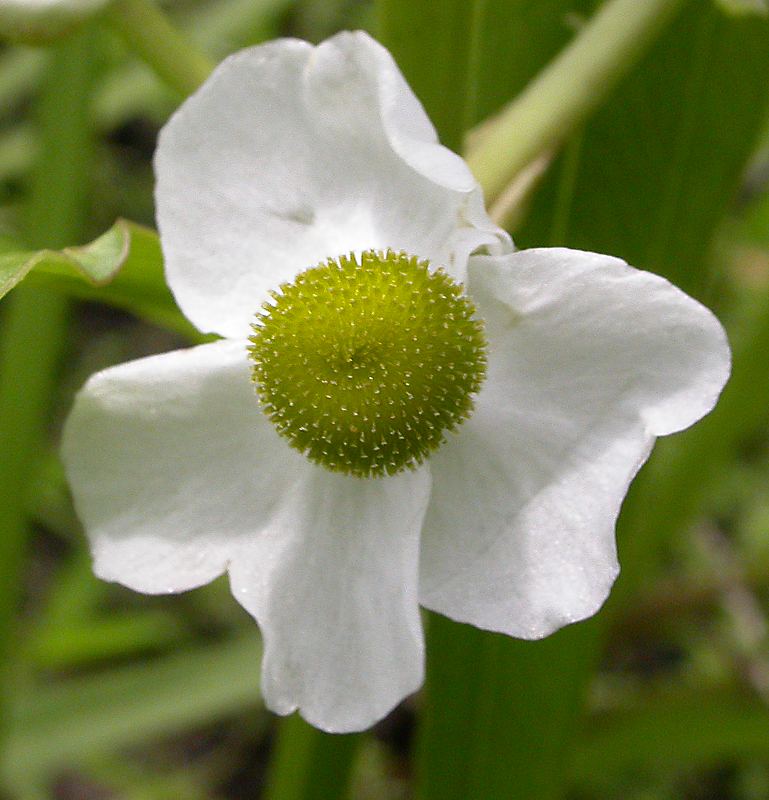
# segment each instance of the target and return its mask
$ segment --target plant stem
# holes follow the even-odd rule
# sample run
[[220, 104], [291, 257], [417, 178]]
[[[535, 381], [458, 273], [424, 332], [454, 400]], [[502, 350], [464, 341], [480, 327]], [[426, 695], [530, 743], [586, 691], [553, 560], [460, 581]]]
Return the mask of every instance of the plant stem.
[[467, 155], [468, 163], [484, 189], [488, 204], [493, 202], [524, 168], [544, 151], [548, 151], [565, 139], [609, 93], [633, 65], [682, 5], [684, 0], [609, 0], [586, 25], [570, 45], [514, 100], [492, 120], [477, 147]]
[[271, 760], [264, 800], [342, 800], [348, 796], [352, 765], [362, 737], [358, 735], [333, 735], [314, 729], [297, 715], [279, 720], [276, 748]]
[[[2, 303], [2, 335], [0, 343], [0, 539], [0, 659], [7, 679], [6, 662], [12, 650], [15, 614], [28, 529], [26, 510], [28, 487], [40, 460], [54, 392], [56, 368], [63, 348], [68, 310], [67, 300], [57, 294], [21, 286]], [[92, 67], [91, 43], [92, 31], [85, 29], [60, 43], [52, 51], [47, 80], [37, 103], [41, 134], [41, 148], [31, 183], [27, 214], [26, 237], [32, 246], [60, 246], [74, 243], [81, 235], [85, 217], [84, 202], [89, 159], [89, 101]]]
[[116, 0], [108, 7], [107, 16], [112, 25], [121, 35], [129, 47], [147, 63], [163, 81], [180, 94], [186, 96], [194, 92], [210, 74], [214, 67], [214, 62], [173, 25], [162, 11], [150, 0]]

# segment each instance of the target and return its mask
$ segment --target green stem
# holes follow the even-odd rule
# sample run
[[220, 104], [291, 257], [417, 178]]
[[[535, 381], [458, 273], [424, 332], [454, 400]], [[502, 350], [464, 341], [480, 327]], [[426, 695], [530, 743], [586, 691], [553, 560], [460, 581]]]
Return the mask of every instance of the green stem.
[[483, 187], [488, 202], [495, 200], [509, 183], [537, 156], [561, 143], [602, 101], [633, 65], [682, 5], [684, 0], [609, 0], [594, 16], [570, 45], [513, 101], [491, 122], [476, 149], [468, 154], [468, 163]]
[[341, 800], [349, 795], [351, 772], [354, 759], [362, 739], [361, 735], [336, 735], [326, 734], [310, 726], [297, 715], [280, 720], [275, 752], [272, 757], [264, 800]]
[[[44, 442], [54, 391], [56, 369], [63, 347], [68, 308], [66, 300], [58, 295], [20, 286], [2, 304], [2, 336], [0, 340], [0, 499], [0, 643], [3, 669], [12, 650], [13, 626], [28, 528], [26, 506], [28, 487], [38, 465]], [[92, 64], [90, 31], [83, 30], [53, 48], [47, 81], [42, 90], [38, 107], [41, 130], [41, 148], [31, 183], [27, 217], [27, 239], [31, 245], [57, 247], [75, 242], [81, 236], [85, 216], [84, 203], [89, 157], [89, 98]]]
[[[473, 761], [470, 750], [475, 752], [476, 736], [483, 733], [475, 723], [482, 701], [480, 688], [488, 676], [490, 644], [487, 640], [488, 633], [469, 627], [461, 627], [441, 616], [430, 613], [426, 632], [428, 657], [424, 690], [425, 701], [417, 739], [417, 776], [416, 797], [420, 800], [443, 798], [450, 800], [471, 797], [468, 793], [475, 771], [471, 766]], [[481, 751], [487, 737], [481, 736]], [[471, 669], [469, 653], [473, 653]]]
[[55, 383], [54, 376], [62, 344], [62, 334], [67, 318], [67, 308], [63, 297], [22, 287], [16, 290], [3, 305], [2, 334], [0, 341], [0, 408], [0, 453], [0, 576], [0, 636], [4, 664], [11, 648], [15, 613], [28, 529], [26, 506], [29, 484], [38, 462], [39, 448], [43, 441], [51, 396]]
[[563, 629], [541, 641], [523, 641], [461, 625], [432, 613], [429, 620], [424, 712], [418, 745], [417, 800], [464, 800], [477, 797], [486, 800], [555, 800], [562, 795], [568, 763], [567, 755], [581, 707], [582, 695], [573, 691], [573, 684], [585, 685], [599, 655], [598, 638], [600, 631], [594, 620], [577, 627]]
[[162, 11], [149, 0], [116, 0], [108, 8], [107, 15], [110, 22], [121, 35], [129, 47], [134, 51], [156, 72], [158, 76], [181, 95], [186, 96], [194, 92], [210, 74], [214, 67], [214, 62], [173, 25]]

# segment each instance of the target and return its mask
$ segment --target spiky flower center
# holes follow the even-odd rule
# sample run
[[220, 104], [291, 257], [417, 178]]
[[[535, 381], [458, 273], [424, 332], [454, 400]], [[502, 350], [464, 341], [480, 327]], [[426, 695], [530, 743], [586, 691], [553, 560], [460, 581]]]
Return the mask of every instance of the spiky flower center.
[[253, 361], [253, 377], [263, 409], [281, 434], [309, 459], [332, 470], [361, 477], [387, 476], [420, 463], [444, 441], [444, 433], [457, 427], [472, 411], [474, 394], [478, 391], [486, 373], [486, 345], [481, 322], [474, 318], [475, 308], [459, 286], [441, 269], [430, 271], [428, 263], [403, 253], [367, 251], [360, 257], [342, 256], [300, 273], [292, 283], [282, 284], [256, 316], [249, 351]]

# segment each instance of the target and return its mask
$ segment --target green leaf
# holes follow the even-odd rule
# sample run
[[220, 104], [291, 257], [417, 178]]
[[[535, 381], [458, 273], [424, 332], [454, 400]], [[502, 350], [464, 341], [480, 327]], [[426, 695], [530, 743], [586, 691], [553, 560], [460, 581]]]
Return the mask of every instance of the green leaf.
[[[490, 2], [485, 5], [480, 36], [483, 46], [479, 48], [478, 67], [475, 79], [475, 109], [473, 123], [479, 122], [497, 111], [506, 103], [520, 93], [537, 74], [574, 36], [592, 9], [591, 0], [510, 0], [506, 2]], [[504, 59], [498, 56], [504, 52]]]
[[145, 743], [151, 738], [252, 708], [259, 708], [259, 668], [261, 653], [256, 632], [250, 632], [240, 638], [171, 655], [149, 662], [131, 665], [50, 685], [28, 687], [19, 693], [0, 767], [7, 783], [17, 788], [36, 781], [58, 767], [81, 763], [97, 754], [133, 744]]
[[572, 37], [591, 6], [590, 0], [487, 0], [483, 3], [460, 0], [438, 4], [379, 0], [379, 37], [395, 55], [397, 62], [440, 134], [441, 141], [456, 150], [461, 150], [463, 136], [469, 127], [489, 116], [521, 91], [551, 57]]
[[193, 339], [199, 339], [200, 335], [180, 313], [164, 280], [162, 255], [157, 234], [153, 231], [135, 223], [119, 219], [106, 233], [87, 245], [56, 250], [9, 252], [0, 254], [0, 298], [25, 278], [31, 283], [48, 286], [76, 297], [108, 303], [125, 309], [143, 318], [169, 328]]
[[424, 106], [445, 145], [457, 151], [461, 149], [464, 132], [470, 124], [472, 111], [471, 65], [477, 60], [478, 34], [483, 14], [483, 3], [476, 0], [445, 0], [440, 3], [417, 3], [398, 0], [382, 0], [378, 3], [379, 17], [379, 37], [395, 56], [401, 70]]
[[[8, 669], [17, 656], [16, 639], [21, 584], [27, 573], [24, 562], [29, 536], [27, 505], [29, 487], [44, 449], [56, 393], [56, 377], [66, 343], [68, 306], [65, 298], [50, 292], [20, 290], [2, 310], [2, 332], [0, 336], [0, 547], [0, 681], [0, 737], [5, 735]], [[80, 31], [50, 47], [45, 77], [34, 105], [40, 134], [34, 168], [28, 178], [25, 212], [25, 233], [29, 240], [54, 246], [77, 239], [84, 227], [86, 187], [90, 161], [89, 103], [96, 73], [94, 32], [85, 25]], [[0, 271], [0, 285], [11, 280], [7, 271]]]
[[81, 247], [64, 248], [60, 251], [51, 250], [11, 252], [0, 255], [0, 298], [6, 294], [35, 268], [50, 274], [68, 276], [75, 275], [95, 285], [102, 285], [110, 282], [127, 261], [132, 245], [136, 246], [136, 240], [143, 238], [145, 251], [151, 240], [151, 232], [136, 225], [120, 220], [111, 229], [94, 241]]
[[[548, 176], [534, 202], [528, 223], [516, 237], [518, 246], [566, 245], [623, 256], [635, 265], [660, 272], [702, 296], [707, 282], [703, 268], [716, 228], [728, 208], [756, 142], [769, 105], [769, 25], [761, 19], [727, 16], [710, 4], [693, 1], [585, 127]], [[602, 647], [608, 617], [604, 611], [592, 620], [561, 631], [541, 642], [519, 642], [485, 634], [434, 616], [428, 641], [426, 720], [422, 738], [420, 799], [477, 797], [524, 797], [528, 800], [563, 797], [567, 780], [568, 753], [577, 739], [585, 692]], [[683, 495], [698, 488], [705, 472], [718, 476], [711, 454], [716, 437], [709, 433], [705, 447], [694, 452], [695, 478], [685, 486], [677, 485], [679, 470], [668, 485], [664, 476], [639, 495], [634, 521], [650, 516], [649, 509], [660, 510], [655, 520], [680, 505], [691, 512], [675, 521], [684, 525], [699, 506]], [[644, 574], [645, 550], [656, 549], [649, 534], [669, 536], [678, 532], [668, 527], [634, 529], [628, 525], [623, 538], [634, 547], [622, 556], [624, 582], [636, 585]], [[519, 37], [509, 34], [505, 58], [518, 59], [513, 41], [525, 41], [532, 52], [546, 58], [553, 40], [532, 41], [521, 26]], [[767, 405], [762, 381], [749, 413], [740, 416], [741, 402], [730, 403], [731, 419], [757, 421], [752, 409]], [[500, 87], [491, 87], [478, 100], [489, 111], [504, 99]], [[492, 55], [487, 56], [477, 85], [487, 87], [495, 75]], [[765, 353], [765, 339], [759, 330], [752, 353]], [[535, 67], [535, 54], [530, 62], [521, 56], [520, 76]], [[724, 443], [735, 443], [734, 425]], [[481, 52], [499, 52], [495, 47], [481, 47]]]
[[495, 203], [510, 191], [510, 184], [522, 177], [530, 166], [545, 158], [549, 161], [553, 154], [606, 99], [681, 9], [687, 0], [609, 0], [599, 7], [581, 29], [578, 36], [543, 69], [525, 90], [484, 126], [483, 135], [467, 153], [468, 163], [478, 179], [489, 201]]
[[91, 661], [102, 661], [112, 657], [123, 657], [133, 653], [139, 653], [167, 648], [172, 644], [178, 644], [185, 634], [183, 628], [171, 614], [161, 609], [150, 609], [143, 611], [111, 612], [110, 616], [77, 624], [37, 627], [24, 650], [27, 661], [40, 668], [51, 669], [64, 669], [74, 666], [81, 666]]
[[[704, 295], [708, 280], [705, 266], [714, 234], [735, 193], [761, 129], [769, 104], [769, 25], [761, 20], [726, 16], [711, 5], [692, 1], [639, 65], [585, 127], [545, 181], [532, 206], [529, 221], [516, 238], [519, 246], [565, 245], [623, 256], [636, 266], [660, 272], [692, 292]], [[510, 686], [501, 685], [483, 724], [501, 732], [500, 741], [519, 742], [509, 753], [523, 798], [555, 798], [563, 795], [568, 751], [577, 739], [581, 709], [591, 672], [599, 657], [609, 617], [605, 609], [594, 619], [563, 631], [542, 643], [502, 645], [511, 681], [526, 681], [520, 706], [510, 704]], [[707, 421], [691, 434], [705, 433], [705, 444], [684, 461], [692, 478], [680, 484], [681, 471], [647, 470], [624, 505], [622, 575], [614, 593], [615, 599], [647, 578], [661, 539], [675, 536], [697, 511], [703, 475], [719, 475], [713, 449], [717, 442]], [[646, 524], [645, 520], [674, 517], [677, 526]], [[758, 419], [752, 414], [732, 416], [733, 421]], [[768, 402], [762, 386], [756, 404]], [[722, 441], [729, 446], [737, 439], [731, 434]], [[742, 406], [739, 401], [730, 404], [732, 413]]]
[[476, 77], [474, 81], [475, 93], [473, 124], [484, 120], [521, 92], [537, 74], [573, 37], [589, 14], [592, 6], [590, 0], [510, 0], [503, 2], [497, 1], [484, 4]]
[[632, 705], [592, 717], [580, 737], [573, 762], [573, 776], [579, 784], [594, 787], [640, 769], [657, 772], [661, 769], [674, 771], [684, 765], [689, 769], [708, 768], [738, 759], [769, 757], [769, 708], [757, 697], [732, 691], [682, 690], [641, 697]]
[[[701, 295], [708, 278], [704, 268], [717, 226], [734, 195], [765, 120], [769, 93], [769, 20], [728, 16], [712, 5], [691, 1], [635, 71], [623, 82], [611, 100], [587, 123], [575, 169], [562, 157], [536, 197], [527, 224], [517, 235], [518, 246], [559, 244], [621, 256], [636, 266], [664, 274], [684, 289]], [[559, 213], [566, 225], [553, 225]]]

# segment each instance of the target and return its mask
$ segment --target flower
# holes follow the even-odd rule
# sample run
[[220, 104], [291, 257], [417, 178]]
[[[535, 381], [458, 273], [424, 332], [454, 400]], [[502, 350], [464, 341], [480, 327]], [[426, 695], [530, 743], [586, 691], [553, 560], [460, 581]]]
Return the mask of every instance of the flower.
[[94, 13], [106, 4], [109, 0], [0, 0], [0, 35], [31, 43], [44, 42], [70, 29], [80, 21]]
[[[722, 328], [709, 311], [661, 278], [632, 268], [616, 258], [558, 248], [513, 252], [508, 238], [484, 213], [480, 190], [461, 159], [438, 144], [432, 126], [386, 50], [363, 33], [342, 33], [315, 47], [296, 40], [279, 40], [235, 54], [178, 110], [161, 133], [156, 159], [158, 220], [169, 283], [182, 310], [200, 330], [222, 335], [221, 341], [113, 367], [92, 377], [78, 395], [64, 432], [63, 453], [77, 508], [90, 537], [98, 576], [147, 593], [187, 591], [228, 571], [233, 595], [259, 623], [265, 642], [261, 684], [267, 705], [282, 715], [297, 709], [315, 726], [337, 732], [363, 729], [383, 716], [423, 681], [423, 644], [419, 604], [478, 627], [533, 640], [596, 612], [618, 573], [613, 526], [629, 483], [649, 454], [655, 437], [686, 428], [712, 408], [729, 372], [729, 351]], [[476, 313], [484, 327], [462, 355], [472, 374], [463, 389], [444, 392], [455, 410], [442, 446], [413, 450], [371, 478], [361, 466], [377, 446], [370, 433], [396, 417], [405, 421], [389, 438], [421, 440], [410, 425], [420, 413], [421, 381], [456, 382], [458, 357], [426, 358], [423, 343], [403, 344], [398, 313], [415, 325], [435, 304], [427, 294], [404, 300], [403, 288], [429, 279], [437, 275], [449, 335]], [[350, 430], [374, 443], [348, 460], [338, 440], [306, 459], [307, 437], [331, 418], [326, 436]], [[346, 382], [358, 367], [382, 372], [360, 412], [346, 408]], [[398, 262], [404, 278], [377, 277]], [[313, 396], [314, 379], [328, 391]]]

